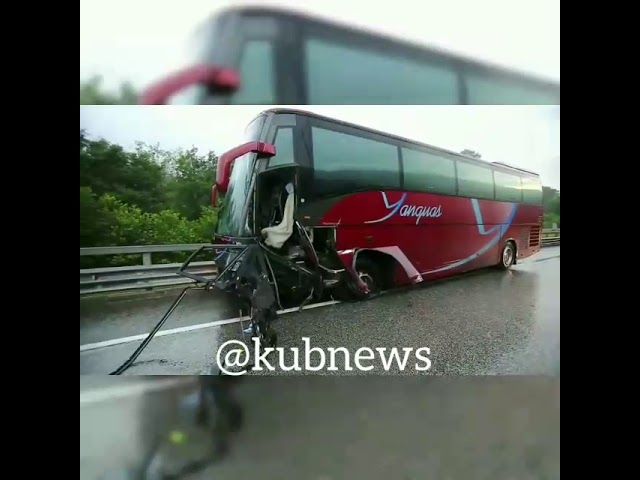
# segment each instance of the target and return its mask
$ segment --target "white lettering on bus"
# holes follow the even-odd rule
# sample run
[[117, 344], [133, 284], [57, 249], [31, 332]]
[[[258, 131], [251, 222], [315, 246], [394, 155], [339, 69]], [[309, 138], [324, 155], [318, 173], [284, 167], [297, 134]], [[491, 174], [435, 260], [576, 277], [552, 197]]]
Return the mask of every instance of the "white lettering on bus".
[[405, 217], [416, 217], [416, 226], [422, 217], [437, 218], [442, 215], [442, 210], [441, 205], [435, 206], [424, 206], [408, 205], [404, 205], [399, 212], [400, 216]]

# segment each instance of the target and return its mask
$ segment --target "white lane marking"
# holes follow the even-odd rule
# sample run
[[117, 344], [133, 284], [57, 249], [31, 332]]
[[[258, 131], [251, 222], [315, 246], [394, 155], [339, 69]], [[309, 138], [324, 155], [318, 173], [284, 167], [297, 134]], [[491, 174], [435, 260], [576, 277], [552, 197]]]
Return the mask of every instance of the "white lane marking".
[[[240, 322], [249, 320], [249, 316], [243, 316], [234, 318], [221, 320], [199, 324], [157, 331], [155, 337], [175, 334], [207, 328]], [[119, 338], [88, 344], [80, 345], [80, 352], [81, 352], [142, 340], [146, 338], [148, 333]], [[302, 308], [304, 310], [341, 303], [338, 301], [333, 300], [309, 305]], [[284, 309], [277, 312], [279, 314], [284, 314], [299, 311], [299, 307]]]
[[181, 378], [161, 379], [122, 385], [110, 386], [102, 388], [80, 392], [80, 405], [84, 405], [102, 401], [141, 395], [149, 392], [162, 390], [183, 385], [197, 384], [195, 377], [185, 377]]

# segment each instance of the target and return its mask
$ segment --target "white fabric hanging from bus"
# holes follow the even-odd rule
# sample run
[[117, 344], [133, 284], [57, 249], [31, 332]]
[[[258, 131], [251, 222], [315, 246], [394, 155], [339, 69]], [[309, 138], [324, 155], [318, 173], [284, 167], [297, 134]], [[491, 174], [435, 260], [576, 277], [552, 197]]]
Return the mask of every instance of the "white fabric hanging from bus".
[[285, 204], [282, 221], [277, 225], [269, 227], [263, 228], [261, 232], [263, 236], [266, 236], [265, 243], [269, 246], [277, 249], [281, 248], [291, 235], [292, 235], [294, 223], [294, 193], [293, 186], [290, 182], [286, 188], [288, 195]]

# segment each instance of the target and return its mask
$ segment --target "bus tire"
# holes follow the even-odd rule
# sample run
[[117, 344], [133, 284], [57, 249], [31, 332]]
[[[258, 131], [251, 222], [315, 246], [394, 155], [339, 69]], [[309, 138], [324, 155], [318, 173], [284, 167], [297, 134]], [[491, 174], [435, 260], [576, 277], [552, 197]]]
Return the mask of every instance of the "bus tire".
[[376, 262], [364, 255], [357, 257], [355, 269], [360, 279], [368, 285], [369, 289], [369, 293], [367, 294], [363, 293], [354, 280], [349, 283], [352, 295], [357, 299], [364, 299], [372, 297], [380, 293], [384, 287], [384, 277], [381, 268]]
[[504, 245], [501, 251], [498, 266], [499, 269], [504, 270], [508, 270], [515, 262], [516, 253], [516, 249], [515, 245], [513, 241], [507, 241]]

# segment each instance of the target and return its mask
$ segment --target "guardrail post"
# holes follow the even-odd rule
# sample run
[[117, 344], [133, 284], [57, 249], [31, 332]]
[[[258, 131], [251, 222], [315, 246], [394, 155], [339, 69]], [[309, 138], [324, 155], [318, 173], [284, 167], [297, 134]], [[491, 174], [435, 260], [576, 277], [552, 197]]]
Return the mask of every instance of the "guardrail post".
[[143, 260], [143, 265], [147, 266], [148, 265], [152, 265], [152, 259], [151, 255], [153, 255], [149, 252], [145, 252], [142, 256]]

